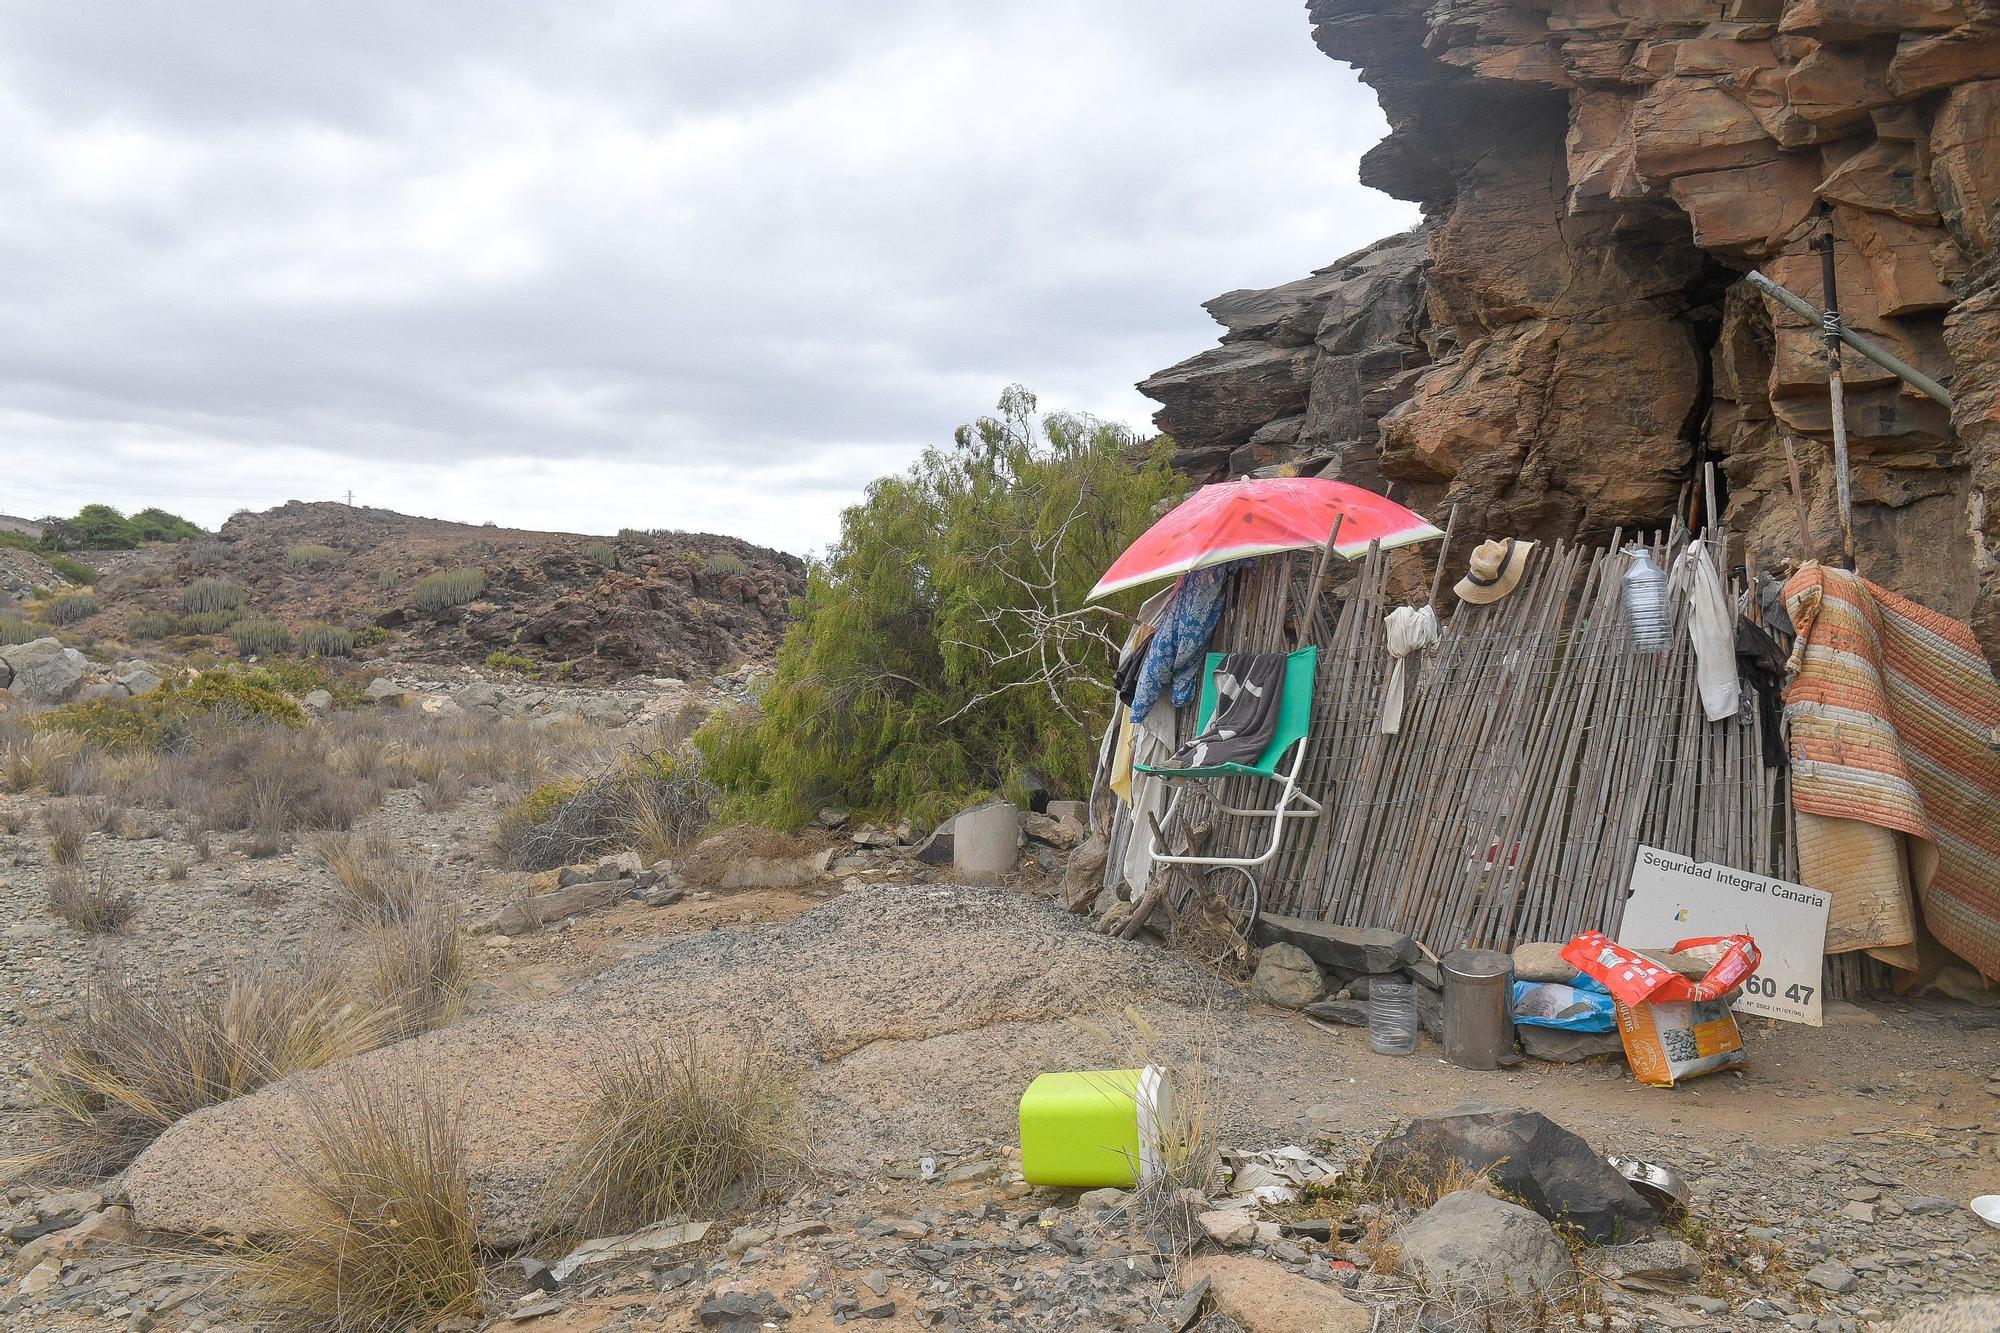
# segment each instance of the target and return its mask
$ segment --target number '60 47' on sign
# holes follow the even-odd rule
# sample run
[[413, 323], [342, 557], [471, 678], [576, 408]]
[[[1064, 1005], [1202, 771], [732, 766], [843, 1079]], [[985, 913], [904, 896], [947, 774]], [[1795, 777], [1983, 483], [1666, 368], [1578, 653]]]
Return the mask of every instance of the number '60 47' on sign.
[[[1746, 980], [1742, 988], [1746, 994], [1758, 995], [1770, 999], [1776, 999], [1780, 992], [1779, 982], [1775, 978], [1753, 976]], [[1794, 983], [1783, 988], [1783, 999], [1801, 1005], [1809, 1004], [1815, 991], [1814, 987]]]

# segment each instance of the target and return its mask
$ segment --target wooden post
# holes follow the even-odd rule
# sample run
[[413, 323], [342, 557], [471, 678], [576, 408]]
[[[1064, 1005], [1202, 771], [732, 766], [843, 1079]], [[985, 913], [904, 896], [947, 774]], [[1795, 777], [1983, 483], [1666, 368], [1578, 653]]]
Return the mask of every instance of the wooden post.
[[1315, 568], [1299, 618], [1293, 651], [1303, 647], [1312, 634], [1319, 594], [1329, 563], [1334, 554], [1345, 516], [1344, 512], [1336, 515], [1334, 522]]

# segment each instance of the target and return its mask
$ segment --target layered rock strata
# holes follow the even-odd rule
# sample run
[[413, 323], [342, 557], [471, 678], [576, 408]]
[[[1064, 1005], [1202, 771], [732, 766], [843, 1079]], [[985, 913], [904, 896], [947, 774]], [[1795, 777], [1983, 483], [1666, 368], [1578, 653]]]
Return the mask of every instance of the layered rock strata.
[[[1202, 480], [1283, 467], [1343, 476], [1436, 512], [1457, 505], [1460, 548], [1490, 533], [1603, 540], [1618, 529], [1659, 528], [1708, 461], [1723, 477], [1725, 526], [1764, 565], [1840, 552], [1826, 370], [1816, 329], [1743, 281], [1753, 267], [1818, 305], [1823, 303], [1817, 235], [1832, 234], [1841, 307], [1850, 325], [1951, 388], [1950, 410], [1852, 352], [1844, 355], [1858, 567], [1870, 577], [1975, 624], [1990, 654], [2000, 654], [2000, 514], [1992, 503], [2000, 462], [2000, 0], [1311, 0], [1315, 40], [1330, 57], [1357, 65], [1383, 105], [1392, 133], [1362, 159], [1362, 181], [1423, 206], [1424, 223], [1282, 288], [1228, 293], [1207, 304], [1225, 331], [1220, 345], [1143, 382], [1188, 471]], [[1799, 461], [1805, 532], [1790, 487], [1786, 444]]]

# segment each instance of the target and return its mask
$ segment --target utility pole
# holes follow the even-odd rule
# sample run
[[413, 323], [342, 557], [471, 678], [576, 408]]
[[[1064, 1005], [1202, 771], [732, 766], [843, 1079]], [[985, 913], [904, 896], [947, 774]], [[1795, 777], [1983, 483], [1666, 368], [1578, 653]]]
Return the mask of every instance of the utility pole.
[[354, 503], [354, 498], [352, 490], [350, 489], [345, 492], [345, 502], [348, 507], [352, 508]]

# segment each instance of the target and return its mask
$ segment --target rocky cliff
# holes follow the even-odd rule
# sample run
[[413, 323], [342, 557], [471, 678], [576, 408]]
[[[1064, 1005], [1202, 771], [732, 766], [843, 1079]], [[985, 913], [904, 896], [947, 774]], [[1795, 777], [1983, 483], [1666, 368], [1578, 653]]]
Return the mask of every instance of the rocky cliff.
[[[1281, 288], [1227, 293], [1206, 306], [1226, 330], [1220, 345], [1143, 382], [1188, 471], [1204, 479], [1284, 466], [1357, 480], [1434, 512], [1458, 504], [1457, 552], [1486, 534], [1597, 538], [1667, 523], [1684, 485], [1712, 460], [1724, 478], [1726, 527], [1765, 564], [1840, 553], [1825, 368], [1816, 330], [1742, 280], [1752, 267], [1821, 305], [1816, 232], [1830, 228], [1847, 323], [1951, 388], [1950, 410], [1850, 352], [1845, 357], [1858, 567], [1869, 576], [1976, 624], [1990, 655], [2000, 656], [2000, 505], [2000, 196], [2000, 0], [1311, 0], [1315, 41], [1330, 57], [1356, 65], [1386, 111], [1392, 133], [1363, 158], [1362, 181], [1423, 206], [1424, 224]], [[1799, 459], [1808, 530], [1802, 534], [1788, 482], [1787, 442]]]

